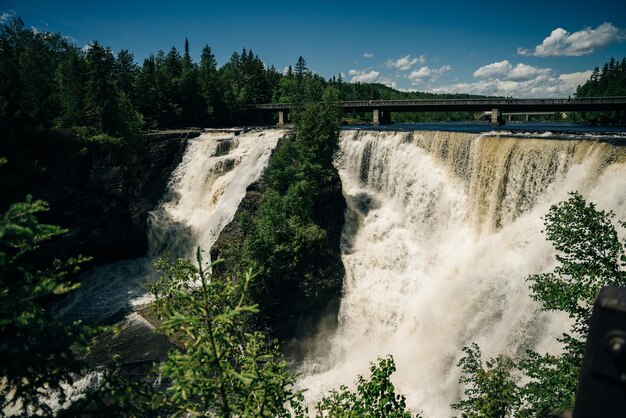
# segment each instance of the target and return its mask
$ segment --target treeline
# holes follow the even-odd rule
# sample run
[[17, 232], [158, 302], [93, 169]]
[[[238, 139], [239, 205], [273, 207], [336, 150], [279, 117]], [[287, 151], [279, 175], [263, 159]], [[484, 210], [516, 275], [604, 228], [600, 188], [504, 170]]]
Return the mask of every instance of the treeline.
[[[268, 67], [250, 50], [235, 51], [228, 61], [219, 68], [209, 45], [203, 47], [199, 63], [192, 61], [187, 40], [182, 51], [173, 46], [168, 52], [161, 50], [149, 56], [139, 66], [131, 52], [123, 49], [117, 53], [95, 41], [81, 50], [59, 33], [40, 33], [26, 28], [19, 17], [0, 27], [0, 67], [2, 74], [0, 85], [0, 128], [14, 135], [29, 129], [88, 127], [87, 135], [103, 133], [117, 137], [131, 136], [139, 129], [152, 127], [167, 128], [189, 126], [219, 126], [270, 123], [272, 116], [246, 112], [246, 104], [296, 101], [295, 87], [302, 75], [309, 72], [302, 57], [283, 74], [273, 66]], [[327, 80], [318, 75], [310, 74], [325, 86], [331, 85], [338, 90], [338, 100], [449, 98], [475, 97], [468, 95], [441, 95], [417, 92], [401, 92], [380, 84], [345, 83], [340, 75]], [[434, 119], [450, 119], [450, 116], [438, 115]], [[416, 115], [402, 115], [403, 120], [408, 120]], [[433, 114], [421, 118], [433, 119]]]
[[[580, 98], [589, 97], [599, 97], [626, 96], [626, 58], [623, 58], [620, 62], [611, 57], [610, 61], [605, 63], [602, 68], [596, 67], [593, 71], [588, 81], [576, 88], [576, 97]], [[614, 111], [612, 112], [582, 112], [578, 115], [575, 115], [577, 120], [581, 120], [588, 123], [622, 123], [626, 122], [626, 112], [622, 111]]]
[[0, 28], [2, 82], [0, 86], [0, 128], [16, 134], [28, 129], [68, 128], [82, 126], [111, 135], [125, 137], [130, 129], [148, 127], [214, 126], [253, 122], [245, 112], [245, 104], [271, 101], [280, 75], [273, 67], [267, 70], [259, 57], [244, 49], [241, 53], [234, 53], [229, 61], [219, 69], [211, 49], [207, 45], [203, 48], [199, 64], [192, 61], [187, 41], [182, 54], [173, 46], [169, 52], [160, 51], [146, 59], [141, 66], [135, 62], [133, 54], [125, 49], [116, 54], [96, 41], [82, 50], [59, 34], [51, 33], [37, 33], [25, 28], [21, 19], [15, 19]]
[[626, 57], [619, 63], [615, 58], [611, 58], [610, 61], [604, 64], [601, 71], [599, 67], [595, 67], [589, 80], [583, 85], [577, 87], [576, 94], [577, 97], [595, 97], [618, 96], [626, 96]]

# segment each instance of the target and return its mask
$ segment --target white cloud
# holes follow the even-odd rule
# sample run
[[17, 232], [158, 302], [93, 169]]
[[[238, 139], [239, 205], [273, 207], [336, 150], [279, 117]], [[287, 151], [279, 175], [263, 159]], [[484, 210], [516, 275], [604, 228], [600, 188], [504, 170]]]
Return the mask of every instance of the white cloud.
[[373, 53], [365, 52], [364, 54], [363, 52], [363, 57], [366, 58], [373, 58], [374, 56], [374, 54]]
[[553, 75], [550, 69], [550, 74], [542, 74], [532, 79], [520, 80], [503, 79], [497, 78], [482, 79], [475, 82], [467, 83], [459, 83], [451, 85], [438, 87], [430, 91], [437, 93], [463, 93], [523, 98], [552, 97], [564, 97], [572, 95], [575, 93], [576, 86], [583, 84], [589, 77], [592, 71], [586, 71], [566, 74], [562, 74], [558, 76]]
[[423, 66], [417, 70], [412, 71], [406, 78], [410, 80], [412, 85], [420, 84], [425, 81], [434, 82], [445, 73], [451, 70], [451, 68], [448, 64], [439, 68], [432, 68], [425, 66]]
[[355, 76], [360, 75], [364, 73], [364, 71], [352, 69], [348, 71], [348, 75], [351, 76]]
[[421, 80], [427, 77], [431, 74], [431, 70], [429, 67], [425, 66], [423, 67], [422, 67], [418, 70], [411, 72], [407, 77], [409, 80], [422, 82], [421, 81]]
[[348, 71], [348, 75], [352, 77], [350, 81], [353, 83], [379, 83], [393, 88], [397, 88], [397, 83], [392, 79], [388, 77], [381, 75], [380, 71], [372, 70], [358, 70], [352, 69]]
[[536, 46], [533, 51], [521, 47], [516, 50], [519, 55], [530, 56], [548, 57], [553, 56], [580, 56], [593, 53], [595, 49], [604, 47], [614, 43], [618, 43], [626, 40], [626, 31], [618, 28], [609, 23], [603, 23], [594, 29], [587, 27], [571, 34], [562, 28], [557, 28], [552, 31], [550, 35], [543, 40], [542, 44]]
[[551, 68], [542, 68], [520, 63], [513, 66], [508, 60], [504, 60], [486, 65], [477, 69], [472, 75], [480, 80], [475, 82], [459, 83], [435, 88], [430, 91], [437, 93], [464, 93], [524, 98], [529, 97], [564, 97], [574, 94], [577, 86], [584, 83], [590, 77], [591, 71], [586, 71], [566, 74], [556, 75]]
[[8, 21], [10, 19], [16, 14], [14, 10], [10, 10], [0, 13], [0, 23], [4, 23]]
[[593, 72], [590, 70], [585, 71], [567, 74], [562, 74], [558, 77], [563, 83], [574, 90], [575, 90], [577, 86], [584, 84], [589, 79]]
[[504, 61], [492, 63], [479, 68], [473, 73], [473, 77], [484, 78], [498, 76], [505, 74], [511, 71], [512, 67], [508, 60], [504, 60]]
[[473, 74], [474, 77], [479, 78], [497, 78], [505, 80], [529, 80], [543, 75], [547, 75], [551, 73], [551, 69], [547, 68], [541, 68], [521, 63], [518, 63], [515, 67], [507, 60], [503, 60], [503, 61], [492, 63], [479, 68]]
[[410, 54], [400, 58], [396, 60], [388, 59], [386, 65], [390, 68], [396, 68], [399, 70], [404, 71], [409, 69], [413, 66], [419, 63], [420, 65], [425, 63], [426, 59], [424, 55], [420, 55], [419, 57], [415, 57], [411, 58]]
[[90, 44], [86, 44], [80, 49], [84, 52], [88, 52], [91, 49], [92, 45]]
[[32, 25], [30, 29], [34, 34], [38, 34], [42, 32], [37, 28], [38, 27], [33, 26]]
[[380, 75], [380, 72], [373, 70], [367, 72], [363, 72], [356, 70], [350, 70], [347, 74], [353, 77], [351, 81], [357, 83], [355, 82], [368, 83], [372, 83], [376, 81]]

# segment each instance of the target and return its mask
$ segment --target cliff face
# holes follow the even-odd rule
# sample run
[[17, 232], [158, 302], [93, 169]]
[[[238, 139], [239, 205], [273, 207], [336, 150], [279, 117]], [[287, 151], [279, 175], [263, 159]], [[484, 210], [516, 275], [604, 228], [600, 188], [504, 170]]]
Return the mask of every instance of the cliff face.
[[147, 250], [147, 213], [155, 207], [164, 192], [171, 173], [181, 160], [188, 139], [200, 135], [200, 130], [188, 131], [176, 131], [147, 134], [144, 142], [130, 164], [116, 151], [103, 146], [93, 145], [81, 159], [60, 173], [55, 173], [34, 197], [49, 201], [51, 211], [41, 220], [68, 228], [68, 233], [53, 240], [44, 250], [56, 257], [67, 257], [82, 254], [93, 257], [93, 263], [100, 264], [121, 259], [143, 256]]

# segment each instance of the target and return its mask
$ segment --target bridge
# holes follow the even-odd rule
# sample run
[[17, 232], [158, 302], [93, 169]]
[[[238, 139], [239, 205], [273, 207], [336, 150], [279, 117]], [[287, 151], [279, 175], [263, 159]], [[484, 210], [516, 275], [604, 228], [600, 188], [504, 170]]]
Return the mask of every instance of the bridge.
[[[501, 98], [485, 99], [449, 99], [427, 100], [377, 100], [343, 101], [339, 103], [344, 112], [372, 112], [372, 120], [375, 125], [382, 124], [387, 124], [391, 122], [391, 112], [448, 112], [459, 111], [482, 112], [491, 111], [491, 124], [503, 124], [503, 113], [569, 112], [578, 111], [626, 111], [626, 97], [589, 97], [591, 98], [543, 99], [538, 98], [526, 99]], [[248, 105], [248, 110], [266, 112], [278, 112], [278, 124], [284, 124], [288, 122], [288, 113], [295, 106], [291, 103], [272, 103]]]

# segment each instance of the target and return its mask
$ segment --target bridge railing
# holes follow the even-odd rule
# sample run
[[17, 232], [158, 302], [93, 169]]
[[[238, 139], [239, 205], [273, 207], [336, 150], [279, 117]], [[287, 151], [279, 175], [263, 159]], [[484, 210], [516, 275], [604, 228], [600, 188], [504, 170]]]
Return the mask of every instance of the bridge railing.
[[[470, 106], [474, 105], [478, 106], [521, 105], [575, 105], [598, 104], [611, 104], [613, 105], [626, 104], [626, 97], [591, 97], [587, 98], [536, 98], [526, 99], [506, 98], [484, 99], [430, 99], [408, 100], [365, 100], [347, 101], [337, 102], [344, 108], [367, 108], [378, 107], [382, 108], [389, 107], [408, 107], [431, 106], [452, 106], [457, 105], [466, 106]], [[265, 110], [289, 110], [294, 107], [293, 103], [267, 103], [263, 104], [258, 104], [248, 105], [248, 109]]]
[[593, 97], [591, 98], [560, 98], [556, 99], [552, 98], [521, 99], [509, 98], [487, 99], [434, 99], [430, 100], [426, 99], [414, 100], [375, 100], [345, 101], [341, 102], [343, 107], [368, 107], [380, 105], [381, 106], [418, 106], [422, 105], [426, 106], [439, 105], [487, 105], [522, 104], [532, 105], [535, 104], [551, 104], [555, 105], [570, 104], [593, 104], [597, 103], [610, 104], [615, 104], [626, 103], [626, 97]]

